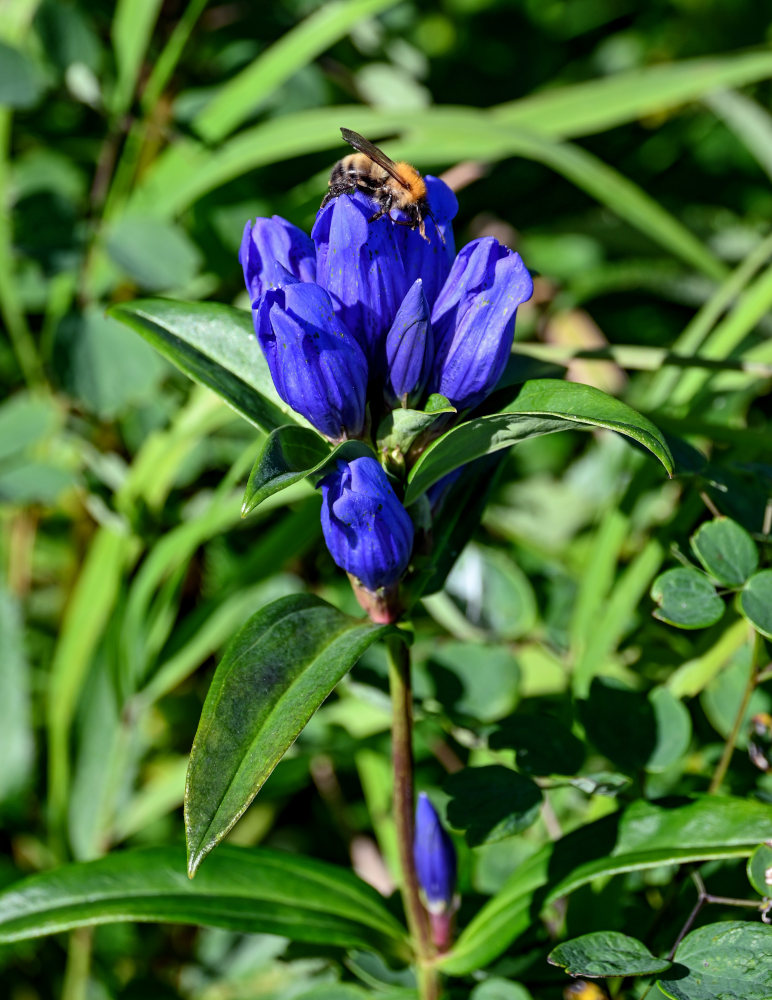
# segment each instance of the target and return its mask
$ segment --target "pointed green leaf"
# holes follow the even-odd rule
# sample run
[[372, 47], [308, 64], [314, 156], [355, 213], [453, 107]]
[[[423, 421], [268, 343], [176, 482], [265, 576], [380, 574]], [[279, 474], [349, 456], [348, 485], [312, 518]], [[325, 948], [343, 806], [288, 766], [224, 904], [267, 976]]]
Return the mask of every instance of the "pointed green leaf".
[[651, 597], [660, 606], [654, 612], [655, 617], [669, 624], [686, 629], [704, 628], [714, 624], [721, 618], [724, 612], [724, 603], [718, 596], [712, 583], [701, 573], [694, 569], [686, 568], [676, 568], [667, 571], [656, 578], [651, 589]]
[[305, 421], [280, 399], [274, 387], [267, 364], [254, 335], [250, 315], [242, 310], [216, 303], [184, 302], [160, 299], [145, 299], [111, 306], [109, 314], [134, 329], [189, 377], [215, 391], [224, 401], [252, 424], [267, 431], [292, 423], [306, 426]]
[[507, 448], [525, 439], [568, 429], [600, 427], [614, 430], [631, 438], [646, 448], [661, 461], [670, 475], [673, 471], [673, 461], [665, 439], [653, 423], [622, 402], [591, 386], [550, 379], [526, 382], [517, 397], [503, 412], [473, 419], [452, 429], [428, 447], [409, 474], [405, 502], [408, 506], [433, 484], [455, 469], [482, 456]]
[[314, 484], [338, 458], [349, 461], [362, 456], [373, 456], [372, 449], [360, 441], [344, 441], [331, 450], [329, 443], [316, 432], [301, 426], [289, 425], [272, 432], [264, 443], [250, 474], [242, 505], [242, 516], [248, 514], [268, 497], [309, 476]]
[[569, 975], [591, 977], [633, 976], [649, 975], [667, 970], [673, 964], [668, 960], [655, 957], [641, 941], [619, 932], [603, 931], [583, 935], [560, 944], [549, 953], [548, 960], [551, 964], [564, 968]]
[[374, 939], [392, 950], [404, 936], [404, 930], [386, 908], [377, 893], [347, 870], [302, 856], [268, 849], [247, 849], [225, 845], [194, 881], [187, 879], [181, 847], [153, 847], [113, 853], [95, 861], [72, 864], [22, 880], [0, 893], [0, 943], [47, 935], [80, 926], [125, 921], [184, 923], [220, 927], [240, 932], [281, 934], [293, 940], [344, 946], [374, 947]]
[[754, 574], [747, 582], [740, 596], [740, 604], [744, 616], [756, 630], [768, 638], [772, 639], [772, 569], [767, 569]]
[[288, 425], [272, 431], [265, 441], [250, 473], [242, 504], [242, 518], [269, 496], [301, 480], [331, 453], [329, 444], [315, 431], [296, 425]]
[[680, 944], [675, 955], [675, 962], [670, 972], [658, 980], [657, 984], [662, 993], [673, 1000], [767, 1000], [772, 996], [772, 927], [754, 921], [726, 921], [703, 926], [689, 933]]
[[206, 699], [192, 749], [187, 779], [185, 813], [190, 876], [237, 821], [310, 718], [369, 645], [395, 630], [390, 626], [376, 626], [347, 616], [313, 595], [291, 595], [269, 604], [251, 618], [232, 641], [217, 668]]
[[758, 551], [753, 539], [737, 522], [725, 517], [721, 517], [702, 525], [691, 538], [692, 549], [706, 571], [718, 582], [727, 586], [741, 586], [758, 567]]

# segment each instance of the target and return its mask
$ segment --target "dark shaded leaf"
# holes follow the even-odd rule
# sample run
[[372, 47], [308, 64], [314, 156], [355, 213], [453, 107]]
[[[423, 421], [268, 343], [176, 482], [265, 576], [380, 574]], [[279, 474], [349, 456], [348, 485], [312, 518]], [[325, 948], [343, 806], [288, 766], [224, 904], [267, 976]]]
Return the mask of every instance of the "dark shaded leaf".
[[447, 820], [454, 828], [466, 831], [466, 840], [472, 846], [494, 842], [524, 830], [537, 819], [542, 801], [542, 793], [536, 784], [528, 778], [500, 765], [490, 765], [481, 767], [468, 767], [448, 777], [444, 786], [451, 799], [447, 808]]

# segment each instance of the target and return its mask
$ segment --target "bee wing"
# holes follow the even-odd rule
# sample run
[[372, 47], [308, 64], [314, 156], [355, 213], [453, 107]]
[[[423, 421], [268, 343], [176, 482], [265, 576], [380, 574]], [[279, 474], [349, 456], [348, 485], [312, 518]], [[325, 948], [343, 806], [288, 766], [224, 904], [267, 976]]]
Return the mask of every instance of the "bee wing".
[[385, 153], [372, 143], [359, 134], [342, 126], [340, 130], [344, 140], [384, 169], [403, 187], [408, 190], [408, 186], [400, 174], [395, 163]]

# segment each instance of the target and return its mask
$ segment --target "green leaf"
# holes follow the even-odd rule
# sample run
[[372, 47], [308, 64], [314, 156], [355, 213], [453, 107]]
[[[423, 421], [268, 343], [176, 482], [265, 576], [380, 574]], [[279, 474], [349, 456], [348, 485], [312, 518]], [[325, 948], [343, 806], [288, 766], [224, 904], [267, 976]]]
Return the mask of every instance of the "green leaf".
[[707, 573], [720, 583], [729, 586], [741, 586], [756, 569], [758, 564], [758, 551], [752, 538], [738, 523], [725, 516], [703, 524], [691, 538], [692, 549]]
[[447, 808], [447, 819], [452, 827], [466, 831], [466, 840], [472, 846], [495, 842], [525, 829], [537, 820], [542, 801], [542, 794], [538, 786], [528, 778], [500, 765], [489, 765], [480, 767], [467, 767], [447, 778], [444, 786], [451, 799]]
[[242, 504], [242, 518], [269, 496], [301, 480], [330, 457], [330, 446], [317, 432], [297, 425], [288, 425], [272, 431], [265, 441], [250, 473]]
[[443, 593], [424, 600], [425, 605], [432, 615], [452, 633], [462, 639], [515, 639], [527, 634], [533, 628], [536, 618], [536, 603], [533, 591], [527, 577], [506, 553], [495, 549], [469, 544], [464, 549], [447, 576]]
[[755, 574], [749, 579], [740, 595], [740, 605], [744, 616], [756, 630], [766, 637], [772, 639], [772, 569], [766, 569]]
[[533, 130], [556, 137], [576, 137], [591, 134], [695, 100], [719, 87], [740, 86], [772, 75], [772, 56], [767, 52], [737, 52], [728, 56], [686, 60], [643, 67], [583, 83], [560, 87], [552, 87], [532, 96], [503, 104], [493, 110], [494, 117], [502, 123]]
[[430, 557], [417, 566], [416, 572], [408, 579], [405, 588], [409, 607], [424, 595], [430, 595], [440, 590], [457, 559], [472, 536], [489, 498], [495, 487], [502, 462], [501, 456], [494, 455], [485, 457], [466, 469], [448, 488], [433, 516], [432, 533], [433, 544]]
[[17, 599], [0, 584], [0, 636], [2, 640], [2, 668], [0, 672], [0, 760], [4, 761], [0, 775], [0, 805], [4, 805], [23, 790], [31, 775], [35, 751], [31, 709], [31, 671], [24, 648], [21, 608]]
[[395, 631], [389, 626], [376, 626], [345, 616], [327, 603], [311, 595], [292, 595], [273, 602], [254, 615], [234, 638], [218, 666], [207, 695], [191, 753], [186, 792], [185, 814], [190, 877], [204, 858], [235, 824], [301, 730], [338, 682], [372, 643]]
[[465, 641], [451, 641], [433, 644], [425, 668], [433, 683], [434, 696], [452, 720], [468, 725], [470, 721], [488, 723], [501, 719], [513, 711], [519, 696], [520, 670], [510, 650], [505, 645]]
[[418, 436], [427, 431], [445, 415], [458, 412], [445, 397], [439, 394], [431, 394], [424, 410], [418, 410], [403, 408], [392, 410], [385, 416], [378, 427], [377, 438], [379, 449], [388, 453], [397, 448], [404, 456]]
[[611, 816], [587, 825], [544, 848], [521, 864], [490, 901], [482, 907], [462, 932], [451, 952], [439, 960], [440, 967], [450, 975], [465, 975], [488, 964], [533, 924], [533, 913], [598, 878], [659, 867], [666, 864], [681, 864], [712, 859], [748, 857], [772, 827], [772, 805], [739, 797], [707, 796], [675, 810], [640, 801], [633, 804], [620, 816]]
[[409, 474], [405, 500], [406, 506], [415, 501], [424, 491], [455, 469], [479, 457], [493, 453], [526, 439], [562, 430], [589, 427], [601, 427], [614, 430], [631, 438], [648, 449], [662, 462], [669, 474], [673, 472], [672, 456], [661, 432], [647, 419], [625, 404], [591, 386], [544, 378], [525, 383], [516, 399], [500, 413], [473, 419], [452, 429], [428, 447]]
[[658, 980], [657, 985], [664, 995], [674, 1000], [766, 1000], [772, 995], [772, 927], [757, 922], [727, 921], [701, 927], [687, 935], [678, 947], [671, 973]]
[[532, 1000], [531, 994], [522, 985], [496, 977], [491, 977], [476, 985], [470, 995], [470, 1000]]
[[330, 0], [298, 25], [288, 31], [244, 70], [217, 91], [214, 97], [194, 119], [193, 128], [210, 144], [221, 140], [255, 112], [262, 102], [277, 88], [301, 68], [311, 62], [326, 49], [345, 36], [358, 21], [371, 17], [394, 4], [397, 0]]
[[19, 455], [33, 445], [51, 435], [62, 423], [62, 412], [51, 397], [45, 396], [36, 396], [23, 393], [18, 393], [0, 404], [0, 461]]
[[115, 89], [111, 103], [113, 112], [119, 114], [125, 111], [130, 105], [139, 74], [163, 0], [118, 0], [113, 17], [111, 28], [111, 35], [118, 72]]
[[582, 765], [585, 754], [584, 746], [570, 730], [556, 719], [546, 715], [532, 715], [518, 714], [507, 719], [503, 726], [489, 737], [489, 746], [493, 749], [515, 749], [517, 767], [525, 773], [543, 776], [554, 774], [574, 774]]
[[106, 239], [106, 249], [112, 260], [142, 288], [152, 291], [162, 291], [181, 287], [190, 283], [198, 272], [201, 261], [201, 253], [182, 228], [164, 220], [130, 215], [118, 220], [109, 230]]
[[26, 54], [17, 48], [0, 41], [0, 104], [12, 108], [29, 108], [34, 106], [41, 96], [44, 88], [43, 76], [38, 67]]
[[112, 306], [108, 313], [138, 332], [189, 377], [215, 391], [230, 406], [251, 423], [268, 432], [290, 422], [305, 425], [305, 421], [277, 396], [267, 364], [253, 332], [251, 317], [248, 313], [217, 303], [180, 302], [160, 299], [146, 299]]
[[121, 921], [175, 922], [220, 927], [241, 932], [280, 934], [293, 940], [344, 946], [373, 947], [373, 938], [391, 949], [403, 939], [405, 933], [375, 891], [344, 869], [297, 855], [266, 849], [246, 849], [225, 845], [193, 882], [185, 876], [183, 851], [175, 847], [153, 847], [114, 853], [95, 861], [73, 864], [22, 880], [0, 894], [0, 943], [47, 935], [80, 926]]
[[372, 448], [360, 441], [343, 441], [331, 450], [329, 443], [316, 432], [301, 426], [289, 425], [272, 432], [267, 439], [251, 471], [242, 505], [242, 517], [253, 510], [268, 497], [309, 476], [314, 483], [324, 476], [327, 469], [339, 458], [349, 461], [362, 456], [373, 456]]
[[660, 574], [655, 580], [651, 589], [651, 597], [660, 606], [653, 613], [656, 618], [669, 624], [686, 629], [704, 628], [714, 624], [721, 618], [724, 612], [724, 603], [716, 593], [714, 586], [702, 573], [690, 568], [675, 568]]
[[619, 932], [603, 931], [586, 934], [560, 944], [549, 953], [548, 960], [551, 964], [564, 968], [572, 976], [603, 977], [649, 975], [665, 971], [673, 964], [668, 960], [655, 957], [641, 941]]
[[747, 875], [752, 886], [761, 896], [767, 898], [772, 896], [772, 844], [764, 843], [758, 846], [749, 859], [747, 865]]
[[646, 770], [653, 773], [665, 771], [683, 757], [689, 748], [692, 732], [691, 716], [685, 705], [664, 686], [659, 686], [650, 691], [647, 699], [652, 709], [656, 731], [656, 740], [655, 745], [645, 764]]
[[602, 754], [631, 774], [641, 768], [656, 772], [664, 770], [679, 759], [687, 751], [691, 735], [691, 722], [688, 710], [663, 687], [654, 688], [647, 696], [613, 677], [598, 677], [593, 680], [588, 699], [580, 705], [580, 714], [588, 736]]
[[569, 784], [587, 795], [602, 795], [614, 797], [631, 784], [631, 778], [615, 772], [601, 771], [574, 777], [570, 779]]

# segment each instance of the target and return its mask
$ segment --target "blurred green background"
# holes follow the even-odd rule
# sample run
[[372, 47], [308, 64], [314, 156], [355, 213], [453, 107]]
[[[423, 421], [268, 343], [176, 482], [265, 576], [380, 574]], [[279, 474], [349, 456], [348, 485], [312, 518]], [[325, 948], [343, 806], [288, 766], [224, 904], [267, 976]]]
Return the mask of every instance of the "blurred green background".
[[[734, 516], [763, 543], [772, 478], [769, 423], [772, 175], [772, 10], [753, 0], [446, 0], [437, 4], [385, 0], [237, 2], [6, 0], [0, 12], [0, 302], [6, 335], [0, 342], [0, 557], [0, 756], [1, 882], [127, 843], [181, 842], [185, 763], [215, 658], [230, 636], [263, 602], [308, 588], [355, 613], [353, 599], [320, 541], [317, 497], [301, 484], [241, 521], [239, 500], [260, 440], [212, 394], [191, 384], [131, 331], [105, 316], [107, 304], [144, 295], [217, 300], [248, 308], [237, 253], [245, 219], [276, 213], [309, 230], [333, 162], [344, 153], [337, 127], [353, 127], [426, 172], [443, 172], [458, 191], [457, 244], [488, 232], [519, 251], [537, 279], [534, 299], [518, 317], [516, 353], [536, 373], [568, 374], [627, 399], [673, 436], [681, 476], [667, 483], [653, 462], [608, 435], [563, 434], [524, 443], [511, 455], [475, 542], [417, 622], [419, 785], [435, 789], [460, 762], [491, 763], [485, 735], [516, 708], [553, 715], [587, 734], [586, 774], [619, 769], [647, 796], [705, 788], [741, 696], [748, 632], [735, 613], [700, 633], [676, 633], [651, 619], [650, 582], [699, 523], [716, 510]], [[307, 953], [278, 939], [176, 928], [115, 926], [85, 937], [7, 948], [0, 955], [3, 995], [12, 998], [268, 998], [361, 996], [331, 983], [380, 981], [364, 959]], [[388, 887], [394, 865], [384, 664], [373, 650], [318, 714], [231, 836], [239, 844], [268, 843], [347, 864]], [[589, 796], [569, 785], [550, 794], [550, 812], [522, 837], [462, 850], [462, 888], [470, 908], [543, 841], [616, 808], [614, 796]], [[586, 892], [567, 916], [569, 934], [609, 925], [609, 913], [654, 921], [658, 888], [637, 884], [614, 897]], [[666, 691], [658, 747], [629, 747], [618, 706], [597, 675], [637, 692]], [[538, 928], [498, 966], [499, 975], [529, 983], [535, 997], [560, 997], [562, 974], [543, 964], [546, 929]], [[765, 782], [741, 759], [731, 773], [731, 789], [743, 794]], [[703, 360], [665, 365], [667, 351]], [[761, 689], [755, 711], [772, 701]]]

